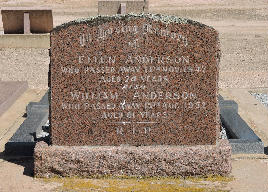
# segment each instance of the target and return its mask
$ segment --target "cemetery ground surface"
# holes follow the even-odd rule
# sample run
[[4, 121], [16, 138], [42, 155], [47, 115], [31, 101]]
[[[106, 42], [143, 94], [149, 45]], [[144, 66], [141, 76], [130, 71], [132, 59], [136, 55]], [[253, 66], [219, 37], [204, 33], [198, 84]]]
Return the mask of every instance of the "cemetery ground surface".
[[[33, 178], [33, 158], [25, 157], [6, 157], [3, 152], [5, 144], [25, 118], [23, 116], [27, 104], [31, 101], [39, 101], [46, 90], [34, 89], [28, 89], [0, 118], [2, 122], [0, 132], [1, 132], [0, 147], [0, 192], [12, 191], [17, 192], [23, 191], [27, 192], [44, 191], [122, 191], [268, 191], [268, 159], [267, 155], [245, 154], [232, 156], [232, 174], [228, 177], [222, 177], [218, 176], [214, 177], [210, 176], [206, 178], [202, 177], [176, 178], [115, 178], [111, 177], [103, 178], [93, 178], [89, 179], [81, 178], [53, 178], [47, 179]], [[255, 122], [251, 115], [246, 112], [248, 107], [253, 107], [252, 112], [260, 118], [263, 118], [268, 115], [268, 110], [254, 99], [248, 99], [249, 94], [245, 96], [245, 92], [248, 92], [248, 89], [223, 89], [219, 91], [225, 98], [232, 99], [239, 102], [240, 109], [239, 114], [256, 129], [253, 130], [258, 133], [266, 147], [268, 144], [268, 134], [262, 130], [266, 122]], [[268, 89], [262, 89], [259, 91], [268, 93]]]
[[[11, 48], [0, 49], [0, 80], [5, 81], [15, 80], [28, 81], [29, 88], [0, 118], [0, 192], [13, 191], [85, 191], [89, 188], [93, 191], [192, 191], [259, 191], [268, 192], [268, 155], [233, 155], [232, 160], [232, 172], [229, 178], [220, 177], [175, 179], [171, 178], [150, 178], [146, 179], [132, 178], [114, 178], [90, 179], [68, 178], [39, 179], [33, 178], [32, 172], [33, 166], [33, 158], [19, 158], [5, 157], [3, 153], [5, 144], [24, 120], [25, 107], [31, 101], [39, 101], [47, 89], [47, 77], [49, 58], [47, 48]], [[267, 122], [268, 118], [268, 110], [247, 93], [249, 91], [264, 92], [268, 93], [268, 27], [267, 23], [268, 13], [268, 2], [264, 0], [255, 1], [245, 0], [238, 0], [234, 2], [230, 0], [197, 0], [193, 2], [189, 0], [173, 1], [150, 0], [149, 12], [174, 15], [192, 19], [211, 26], [219, 31], [222, 55], [220, 65], [220, 77], [219, 81], [220, 93], [226, 99], [232, 99], [238, 103], [240, 115], [263, 141], [267, 154], [268, 138]], [[26, 0], [20, 1], [0, 0], [0, 7], [50, 6], [53, 10], [54, 26], [78, 18], [85, 17], [97, 14], [97, 1], [58, 0], [54, 1], [50, 0]], [[0, 18], [0, 31], [2, 31], [2, 24]]]

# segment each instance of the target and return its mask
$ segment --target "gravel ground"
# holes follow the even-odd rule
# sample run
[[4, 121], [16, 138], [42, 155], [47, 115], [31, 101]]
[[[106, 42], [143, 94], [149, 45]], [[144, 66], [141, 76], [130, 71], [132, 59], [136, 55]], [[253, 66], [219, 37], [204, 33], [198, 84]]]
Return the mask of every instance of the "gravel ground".
[[[222, 53], [220, 65], [219, 84], [219, 88], [245, 88], [268, 87], [268, 66], [266, 61], [268, 60], [267, 32], [268, 28], [267, 22], [268, 12], [267, 0], [260, 0], [256, 1], [248, 0], [241, 1], [223, 0], [197, 0], [193, 1], [189, 0], [151, 0], [149, 4], [150, 6], [150, 12], [175, 15], [192, 19], [214, 27], [219, 33]], [[30, 50], [20, 49], [14, 50], [9, 49], [5, 50], [0, 50], [0, 80], [25, 80], [27, 79], [31, 88], [47, 88], [47, 77], [49, 58], [47, 50], [34, 49]], [[0, 7], [17, 6], [48, 6], [53, 9], [53, 18], [54, 26], [75, 19], [92, 15], [97, 15], [97, 0], [93, 0], [89, 1], [85, 0], [42, 0], [38, 1], [34, 0], [24, 0], [20, 1], [10, 0], [0, 0]], [[3, 29], [0, 13], [0, 31]]]
[[0, 72], [1, 70], [0, 77], [0, 81], [28, 81], [29, 88], [34, 89], [46, 89], [48, 84], [48, 80], [49, 58], [49, 54], [48, 49], [34, 48], [7, 48], [3, 49], [0, 49]]
[[264, 93], [249, 93], [252, 95], [260, 102], [265, 106], [268, 108], [268, 95]]

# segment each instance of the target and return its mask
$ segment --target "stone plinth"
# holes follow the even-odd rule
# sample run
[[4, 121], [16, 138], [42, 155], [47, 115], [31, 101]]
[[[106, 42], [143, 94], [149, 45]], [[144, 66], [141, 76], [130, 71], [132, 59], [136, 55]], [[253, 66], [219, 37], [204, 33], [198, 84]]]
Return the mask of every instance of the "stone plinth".
[[213, 28], [191, 20], [165, 16], [146, 14], [148, 15], [132, 15], [109, 17], [98, 17], [85, 20], [71, 22], [55, 28], [51, 33], [51, 55], [49, 84], [51, 91], [50, 104], [50, 116], [52, 144], [57, 145], [117, 145], [126, 144], [138, 146], [143, 145], [196, 145], [215, 144], [219, 134], [219, 113], [217, 97], [218, 93], [218, 67], [220, 55], [218, 33]]
[[4, 31], [5, 34], [12, 34], [35, 33], [49, 33], [53, 28], [53, 22], [52, 11], [51, 9], [39, 8], [19, 7], [15, 8], [3, 8], [1, 9], [2, 19]]
[[228, 175], [231, 171], [231, 148], [227, 140], [221, 140], [215, 145], [191, 146], [142, 146], [138, 147], [130, 146], [50, 146], [43, 142], [37, 143], [34, 156], [34, 172], [35, 176], [40, 177], [67, 176], [78, 176], [83, 177], [100, 176], [177, 176], [210, 175]]
[[30, 32], [30, 17], [29, 13], [25, 12], [24, 15], [24, 34], [29, 34]]

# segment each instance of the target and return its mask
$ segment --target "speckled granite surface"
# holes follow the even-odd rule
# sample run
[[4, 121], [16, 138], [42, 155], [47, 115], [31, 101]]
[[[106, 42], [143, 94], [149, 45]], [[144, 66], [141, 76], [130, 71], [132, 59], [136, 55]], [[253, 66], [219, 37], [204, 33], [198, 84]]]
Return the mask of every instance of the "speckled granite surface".
[[44, 142], [38, 142], [35, 149], [34, 156], [34, 173], [36, 177], [70, 176], [75, 176], [86, 177], [111, 175], [116, 176], [171, 176], [216, 175], [228, 175], [231, 171], [231, 148], [227, 140], [221, 140], [215, 145], [181, 146], [142, 146], [138, 147], [130, 146], [54, 146], [49, 146]]
[[218, 34], [213, 28], [191, 20], [183, 19], [172, 16], [166, 16], [146, 14], [147, 15], [132, 15], [108, 17], [98, 17], [75, 21], [64, 24], [54, 29], [51, 33], [51, 57], [49, 85], [51, 89], [51, 101], [50, 115], [52, 144], [59, 145], [114, 145], [127, 144], [136, 146], [157, 144], [180, 145], [215, 144], [219, 134], [219, 117], [217, 96], [218, 92], [218, 65], [220, 57]]

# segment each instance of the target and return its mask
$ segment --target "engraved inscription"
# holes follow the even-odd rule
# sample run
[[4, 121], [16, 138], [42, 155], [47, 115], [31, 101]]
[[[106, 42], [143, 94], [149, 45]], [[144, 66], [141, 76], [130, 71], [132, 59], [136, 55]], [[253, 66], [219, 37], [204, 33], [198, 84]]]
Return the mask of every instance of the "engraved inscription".
[[[119, 56], [107, 55], [100, 53], [97, 55], [91, 55], [79, 54], [77, 57], [78, 66], [76, 65], [61, 68], [62, 74], [76, 74], [83, 73], [87, 75], [92, 75], [97, 74], [98, 78], [95, 79], [97, 84], [112, 84], [120, 87], [132, 102], [124, 100], [119, 101], [122, 96], [117, 92], [113, 92], [108, 90], [96, 92], [85, 92], [77, 90], [73, 90], [69, 93], [74, 103], [62, 103], [62, 109], [67, 110], [92, 110], [101, 111], [99, 119], [119, 120], [112, 123], [122, 123], [123, 125], [137, 123], [157, 123], [158, 119], [164, 119], [174, 114], [174, 110], [180, 109], [182, 113], [191, 110], [206, 110], [206, 103], [199, 99], [198, 93], [192, 92], [189, 88], [189, 91], [172, 91], [160, 89], [148, 91], [148, 88], [153, 85], [167, 86], [171, 83], [170, 74], [190, 73], [194, 74], [206, 72], [206, 63], [197, 63], [192, 66], [190, 57], [186, 55], [168, 56], [170, 55], [160, 55], [156, 56], [128, 54], [123, 62], [124, 66], [115, 64], [123, 61]], [[134, 35], [141, 32], [144, 36], [154, 34], [160, 37], [171, 38], [183, 44], [180, 45], [185, 47], [189, 45], [187, 37], [179, 33], [170, 31], [166, 29], [156, 28], [149, 24], [145, 24], [139, 27], [137, 26], [121, 26], [117, 28], [109, 28], [99, 27], [96, 34], [86, 33], [80, 35], [79, 40], [82, 47], [87, 45], [95, 40], [104, 41], [116, 34], [122, 34], [129, 33]], [[135, 50], [140, 47], [141, 38], [137, 38], [127, 42], [128, 46]], [[116, 127], [117, 134], [124, 135], [123, 127]], [[145, 134], [150, 132], [151, 127], [144, 127]], [[137, 118], [146, 120], [141, 122], [133, 121]], [[133, 129], [133, 134], [141, 132]], [[177, 86], [173, 86], [178, 88], [182, 85], [178, 82]], [[128, 119], [132, 121], [123, 121], [123, 119]], [[151, 122], [146, 119], [155, 119]]]

